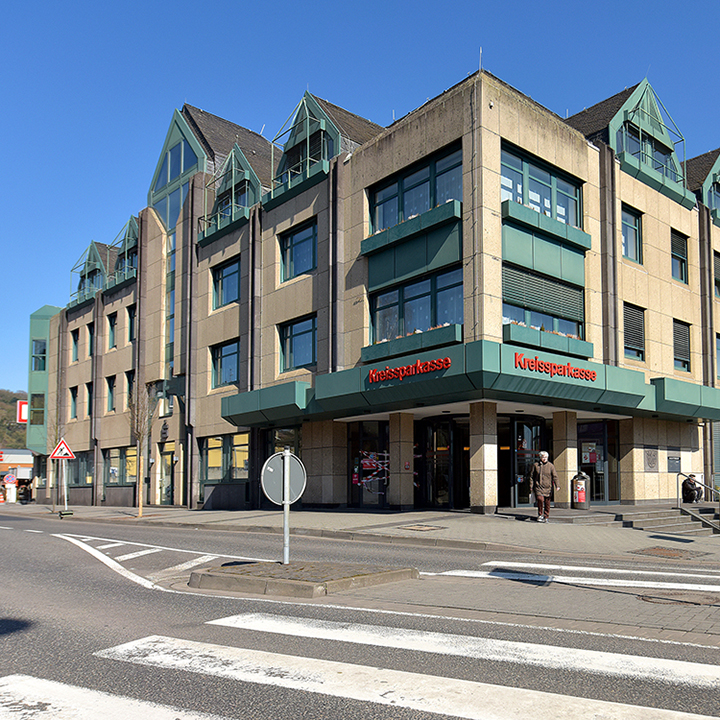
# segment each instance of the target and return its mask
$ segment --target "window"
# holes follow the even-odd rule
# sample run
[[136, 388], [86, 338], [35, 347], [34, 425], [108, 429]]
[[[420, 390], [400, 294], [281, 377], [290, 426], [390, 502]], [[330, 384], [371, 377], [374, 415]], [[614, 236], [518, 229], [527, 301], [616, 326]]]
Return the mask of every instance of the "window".
[[79, 355], [78, 351], [79, 343], [79, 330], [76, 329], [71, 331], [71, 360], [74, 362], [78, 361]]
[[239, 433], [239, 434], [209, 437], [200, 440], [201, 470], [201, 482], [240, 482], [248, 480], [249, 460], [249, 433]]
[[115, 394], [116, 376], [110, 376], [106, 378], [107, 394], [107, 412], [115, 412]]
[[682, 182], [683, 178], [677, 167], [673, 154], [673, 150], [665, 146], [652, 136], [640, 130], [630, 122], [626, 122], [617, 132], [617, 154], [627, 152], [646, 165], [650, 166], [664, 176], [676, 183]]
[[276, 181], [280, 183], [292, 182], [296, 178], [301, 177], [303, 173], [308, 172], [320, 161], [331, 159], [334, 155], [334, 142], [329, 133], [322, 129], [311, 133], [309, 141], [303, 140], [291, 147], [285, 149], [283, 158], [280, 165]]
[[213, 309], [218, 309], [239, 300], [239, 283], [240, 261], [237, 259], [230, 262], [212, 269], [213, 285]]
[[87, 417], [91, 417], [93, 413], [93, 384], [92, 382], [86, 383]]
[[583, 339], [584, 323], [584, 288], [560, 282], [548, 277], [508, 264], [503, 264], [502, 273], [503, 325], [516, 324], [577, 339]]
[[688, 283], [687, 250], [687, 238], [672, 229], [671, 234], [672, 277], [675, 279], [686, 284]]
[[237, 383], [239, 375], [239, 340], [235, 340], [231, 342], [211, 348], [212, 364], [212, 387], [215, 388]]
[[153, 189], [157, 192], [182, 174], [193, 168], [197, 163], [197, 156], [187, 141], [183, 139], [167, 151], [163, 159], [162, 165]]
[[88, 357], [92, 357], [94, 350], [94, 323], [89, 323], [87, 326], [88, 348]]
[[125, 372], [126, 382], [126, 407], [130, 409], [132, 401], [134, 389], [135, 377], [135, 370], [130, 370]]
[[639, 307], [626, 303], [624, 305], [624, 357], [643, 361], [645, 357], [644, 318], [644, 310]]
[[628, 208], [622, 208], [622, 244], [623, 256], [635, 262], [642, 264], [642, 247], [641, 224], [641, 216]]
[[579, 207], [580, 203], [580, 191], [579, 184], [561, 176], [551, 169], [529, 161], [518, 155], [503, 149], [501, 156], [501, 201], [508, 200], [519, 203], [566, 224], [577, 227], [581, 226]]
[[316, 268], [317, 223], [313, 221], [280, 237], [282, 260], [282, 281], [288, 280]]
[[116, 335], [117, 317], [117, 313], [112, 313], [108, 315], [108, 349], [117, 348]]
[[45, 421], [44, 411], [45, 407], [45, 394], [30, 394], [30, 414], [29, 421], [30, 425], [43, 425]]
[[39, 372], [44, 372], [46, 369], [46, 341], [43, 339], [34, 339], [32, 342], [32, 371]]
[[77, 408], [78, 390], [77, 386], [70, 388], [70, 419], [77, 419]]
[[127, 308], [128, 328], [128, 343], [134, 342], [136, 338], [136, 306], [133, 304]]
[[137, 454], [135, 447], [128, 447], [124, 448], [115, 448], [103, 451], [105, 479], [106, 484], [111, 485], [122, 484], [126, 485], [135, 484], [136, 480]]
[[677, 320], [673, 320], [674, 361], [674, 365], [676, 369], [690, 372], [690, 325]]
[[712, 210], [720, 211], [720, 183], [714, 181], [708, 191], [708, 207]]
[[316, 317], [313, 316], [280, 326], [281, 355], [281, 372], [288, 371], [293, 369], [311, 366], [316, 363]]
[[373, 192], [371, 207], [373, 232], [379, 232], [451, 200], [462, 201], [462, 149], [455, 149], [437, 157], [421, 166], [415, 166], [397, 177], [391, 183], [384, 183]]
[[457, 268], [375, 294], [371, 299], [373, 338], [374, 342], [382, 342], [443, 326], [463, 323], [463, 287], [462, 268]]
[[244, 180], [224, 192], [218, 196], [216, 203], [216, 214], [220, 220], [231, 219], [237, 211], [248, 206], [248, 182]]
[[720, 378], [720, 335], [716, 335], [716, 375], [719, 380]]

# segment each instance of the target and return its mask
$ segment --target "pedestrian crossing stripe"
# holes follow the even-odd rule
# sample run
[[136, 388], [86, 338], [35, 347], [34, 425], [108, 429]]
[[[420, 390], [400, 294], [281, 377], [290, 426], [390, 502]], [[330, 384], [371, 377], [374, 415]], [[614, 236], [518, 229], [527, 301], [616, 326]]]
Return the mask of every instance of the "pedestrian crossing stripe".
[[98, 657], [146, 666], [183, 671], [249, 683], [313, 693], [340, 698], [472, 720], [526, 720], [530, 717], [540, 720], [576, 720], [580, 718], [602, 718], [608, 720], [709, 720], [709, 717], [670, 710], [644, 707], [505, 686], [497, 686], [473, 681], [304, 657], [286, 655], [160, 636], [151, 636], [94, 653]]

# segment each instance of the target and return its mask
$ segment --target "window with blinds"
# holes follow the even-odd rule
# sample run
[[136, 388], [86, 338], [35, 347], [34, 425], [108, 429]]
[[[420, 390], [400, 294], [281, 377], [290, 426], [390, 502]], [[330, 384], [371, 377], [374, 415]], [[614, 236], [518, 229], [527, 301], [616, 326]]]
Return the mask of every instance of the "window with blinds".
[[720, 253], [714, 251], [714, 277], [715, 297], [720, 298]]
[[625, 357], [643, 361], [645, 357], [644, 309], [624, 302], [624, 351]]
[[672, 229], [671, 234], [672, 278], [687, 284], [688, 280], [687, 255], [687, 237]]
[[690, 372], [690, 325], [677, 320], [673, 320], [674, 365], [676, 369]]

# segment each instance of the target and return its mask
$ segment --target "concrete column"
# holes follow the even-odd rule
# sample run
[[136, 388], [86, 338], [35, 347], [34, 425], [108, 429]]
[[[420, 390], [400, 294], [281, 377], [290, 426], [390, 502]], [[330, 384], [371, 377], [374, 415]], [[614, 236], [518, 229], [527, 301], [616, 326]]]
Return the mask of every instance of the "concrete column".
[[401, 510], [414, 509], [414, 415], [407, 413], [392, 413], [389, 417], [389, 446], [390, 478], [387, 490], [387, 501], [390, 506], [399, 506]]
[[657, 463], [657, 450], [646, 453], [644, 446], [644, 439], [637, 426], [634, 418], [619, 421], [619, 459], [618, 466], [621, 502], [633, 504], [644, 499], [645, 477], [646, 464], [652, 468], [653, 460]]
[[488, 402], [470, 403], [470, 456], [469, 460], [470, 470], [470, 506], [472, 512], [487, 514], [494, 513], [497, 507], [498, 489], [497, 404]]
[[553, 412], [553, 444], [551, 460], [555, 466], [558, 476], [558, 489], [555, 493], [555, 506], [560, 507], [571, 507], [572, 478], [578, 473], [577, 414], [573, 412]]
[[347, 424], [329, 421], [307, 422], [302, 425], [302, 460], [307, 472], [307, 486], [302, 498], [304, 502], [323, 505], [347, 505], [348, 481], [347, 452]]

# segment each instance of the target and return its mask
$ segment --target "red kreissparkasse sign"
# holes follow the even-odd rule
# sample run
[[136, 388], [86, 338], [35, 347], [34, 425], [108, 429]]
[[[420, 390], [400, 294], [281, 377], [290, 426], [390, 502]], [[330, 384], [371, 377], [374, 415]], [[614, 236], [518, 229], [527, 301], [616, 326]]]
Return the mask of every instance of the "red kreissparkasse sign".
[[397, 379], [402, 380], [406, 377], [448, 369], [451, 367], [452, 361], [447, 357], [423, 362], [419, 360], [411, 364], [392, 368], [388, 366], [381, 370], [374, 369], [369, 371], [368, 379], [369, 383], [382, 382], [389, 380]]
[[597, 378], [597, 371], [575, 367], [569, 362], [565, 364], [560, 364], [541, 360], [537, 355], [531, 358], [525, 358], [523, 353], [515, 353], [514, 367], [519, 369], [533, 372], [549, 374], [551, 378], [555, 376], [567, 377], [595, 382]]

